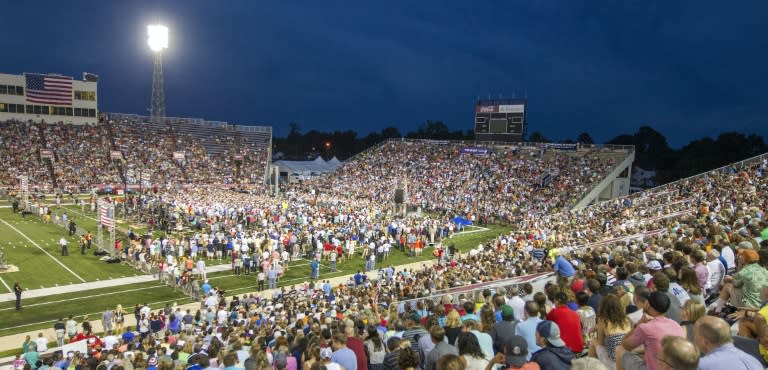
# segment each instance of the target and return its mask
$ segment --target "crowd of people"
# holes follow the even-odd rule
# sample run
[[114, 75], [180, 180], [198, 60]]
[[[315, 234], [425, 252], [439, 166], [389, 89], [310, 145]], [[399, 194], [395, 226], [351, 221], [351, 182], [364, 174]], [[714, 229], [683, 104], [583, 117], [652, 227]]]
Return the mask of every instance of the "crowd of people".
[[[622, 158], [609, 151], [529, 152], [512, 149], [483, 156], [461, 154], [460, 146], [434, 142], [388, 142], [344, 164], [335, 174], [298, 185], [287, 185], [279, 198], [260, 192], [245, 193], [204, 185], [182, 192], [169, 189], [148, 195], [141, 203], [150, 217], [186, 231], [183, 237], [133, 237], [123, 252], [128, 260], [154, 264], [177, 281], [198, 281], [201, 306], [195, 313], [166, 308], [156, 312], [137, 306], [136, 327], [121, 334], [82, 332], [92, 343], [90, 354], [65, 353], [43, 365], [64, 369], [78, 363], [95, 369], [196, 368], [320, 370], [340, 369], [489, 370], [493, 367], [535, 369], [603, 368], [630, 369], [763, 368], [768, 357], [768, 269], [768, 162], [765, 157], [747, 164], [714, 171], [651, 190], [573, 210], [569, 207]], [[220, 258], [231, 259], [233, 267], [253, 274], [272, 289], [291, 259], [299, 258], [336, 264], [353, 257], [373, 261], [368, 272], [355, 274], [349, 281], [333, 286], [313, 269], [307, 283], [230, 298], [207, 282], [198, 263]], [[424, 247], [446, 245], [459, 227], [447, 218], [459, 214], [477, 222], [509, 222], [512, 230], [463, 254], [449, 253], [441, 263], [416, 269], [397, 269], [386, 264], [387, 250], [398, 250], [416, 256]], [[488, 282], [550, 270], [556, 277], [539, 292], [529, 284], [470, 293], [440, 294], [447, 289]], [[407, 203], [431, 211], [430, 216], [400, 216], [391, 206], [392, 190], [407, 183]], [[37, 368], [34, 355], [21, 354], [18, 363]], [[549, 183], [540, 183], [549, 174]]]
[[[111, 120], [104, 116], [97, 125], [50, 124], [13, 121], [0, 122], [1, 155], [7, 159], [0, 167], [0, 185], [15, 186], [19, 175], [28, 175], [30, 188], [53, 189], [53, 175], [57, 179], [58, 189], [89, 191], [95, 185], [121, 186], [124, 182], [134, 186], [141, 180], [148, 182], [151, 187], [172, 187], [189, 184], [231, 184], [244, 179], [248, 182], [261, 182], [264, 177], [268, 144], [247, 142], [236, 145], [235, 134], [225, 131], [221, 131], [220, 145], [226, 148], [223, 154], [209, 155], [202, 142], [178, 127], [147, 123], [139, 121]], [[237, 154], [243, 155], [240, 172], [241, 178], [237, 179], [233, 157]], [[52, 158], [50, 168], [40, 150], [50, 150]], [[184, 159], [173, 159], [174, 152], [184, 152]], [[120, 159], [112, 158], [112, 152], [120, 152]]]
[[[551, 219], [547, 230], [519, 228], [441, 264], [403, 271], [387, 266], [376, 278], [353, 277], [351, 281], [333, 286], [321, 279], [297, 286], [230, 298], [216, 287], [204, 287], [200, 310], [185, 312], [169, 307], [155, 311], [137, 306], [137, 326], [119, 336], [109, 332], [98, 336], [86, 330], [73, 335], [92, 339], [91, 354], [63, 353], [41, 365], [65, 369], [74, 362], [94, 368], [182, 368], [323, 369], [490, 369], [494, 367], [540, 369], [600, 368], [635, 369], [708, 369], [726, 366], [730, 369], [763, 369], [768, 333], [766, 322], [768, 293], [768, 227], [765, 218], [768, 164], [763, 160], [743, 167], [714, 172], [649, 192], [589, 207], [583, 212], [561, 214], [562, 220]], [[465, 294], [440, 294], [441, 290], [538, 272], [554, 271], [557, 277], [538, 292], [529, 284]], [[262, 225], [291, 216], [267, 212], [275, 217], [254, 218], [240, 225]], [[582, 217], [589, 217], [597, 231], [583, 232]], [[222, 212], [237, 221], [238, 210], [223, 208]], [[35, 360], [35, 355], [19, 355], [19, 365], [24, 359]], [[268, 242], [279, 251], [283, 242]]]
[[472, 215], [477, 221], [492, 220], [499, 222], [511, 222], [531, 214], [545, 214], [570, 208], [595, 184], [605, 176], [627, 153], [598, 149], [571, 151], [544, 151], [539, 148], [501, 147], [495, 148], [485, 155], [467, 154], [461, 150], [468, 145], [425, 141], [391, 141], [367, 151], [346, 162], [331, 176], [321, 177], [310, 184], [334, 199], [363, 199], [382, 204], [392, 203], [393, 189], [406, 189], [406, 204], [420, 206], [425, 210], [448, 214]]

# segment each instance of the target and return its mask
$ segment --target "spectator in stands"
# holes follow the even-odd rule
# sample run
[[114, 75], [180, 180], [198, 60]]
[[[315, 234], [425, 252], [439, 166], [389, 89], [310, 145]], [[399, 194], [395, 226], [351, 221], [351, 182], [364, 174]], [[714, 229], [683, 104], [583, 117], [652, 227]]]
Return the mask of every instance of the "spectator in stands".
[[410, 348], [406, 347], [401, 349], [398, 359], [398, 365], [400, 370], [414, 370], [418, 369], [419, 363], [419, 357], [418, 353], [414, 351]]
[[387, 340], [387, 352], [384, 358], [383, 363], [383, 370], [398, 370], [398, 359], [401, 348], [401, 339], [398, 337], [392, 337]]
[[681, 326], [684, 330], [686, 339], [692, 342], [694, 337], [693, 333], [694, 325], [698, 320], [706, 314], [706, 309], [703, 303], [690, 299], [681, 307]]
[[463, 322], [463, 332], [468, 333], [474, 334], [477, 339], [481, 349], [485, 355], [485, 358], [489, 358], [493, 357], [494, 353], [493, 345], [493, 341], [490, 335], [484, 332], [480, 331], [481, 327], [481, 324], [473, 320], [468, 320]]
[[656, 360], [656, 369], [663, 370], [696, 370], [699, 363], [699, 352], [693, 343], [687, 341], [683, 338], [675, 336], [665, 336], [661, 341], [661, 349]]
[[430, 326], [429, 335], [431, 340], [434, 345], [434, 348], [426, 354], [425, 366], [424, 370], [434, 370], [438, 360], [444, 356], [449, 354], [458, 355], [459, 353], [456, 347], [450, 345], [445, 342], [445, 330], [438, 325]]
[[334, 362], [339, 364], [344, 370], [357, 370], [357, 365], [358, 361], [355, 352], [354, 352], [346, 346], [347, 342], [347, 336], [343, 333], [337, 333], [333, 335], [332, 345], [333, 353], [331, 360]]
[[505, 304], [501, 306], [501, 320], [494, 324], [491, 330], [491, 335], [493, 343], [494, 352], [497, 353], [502, 351], [504, 345], [516, 332], [516, 324], [513, 307]]
[[575, 273], [575, 269], [569, 260], [558, 251], [554, 251], [556, 257], [554, 265], [554, 272], [560, 276], [564, 278], [568, 278], [569, 279], [573, 277]]
[[532, 301], [527, 301], [525, 307], [525, 313], [523, 321], [516, 325], [515, 330], [515, 334], [522, 337], [526, 340], [529, 351], [528, 357], [530, 358], [530, 354], [534, 353], [540, 349], [536, 335], [536, 329], [538, 325], [542, 320], [539, 316], [539, 307], [537, 303]]
[[768, 270], [759, 264], [759, 254], [753, 249], [739, 249], [738, 257], [741, 268], [734, 276], [725, 276], [724, 281], [725, 285], [721, 291], [719, 299], [715, 302], [715, 311], [720, 312], [733, 294], [733, 289], [740, 289], [743, 305], [737, 302], [733, 302], [735, 306], [742, 306], [752, 308], [761, 308], [760, 295], [761, 288], [768, 285]]
[[581, 353], [584, 349], [584, 340], [580, 317], [577, 313], [568, 307], [568, 299], [566, 294], [562, 292], [556, 292], [554, 298], [554, 302], [555, 306], [547, 316], [547, 319], [556, 323], [560, 331], [560, 336], [568, 348], [575, 353]]
[[729, 325], [722, 319], [712, 316], [705, 316], [696, 321], [694, 332], [695, 343], [701, 351], [703, 355], [700, 360], [699, 369], [705, 370], [712, 369], [724, 369], [735, 370], [760, 369], [764, 367], [756, 358], [736, 348], [733, 343]]
[[405, 319], [406, 329], [403, 333], [402, 338], [403, 340], [407, 340], [411, 343], [411, 348], [416, 354], [420, 353], [419, 339], [423, 336], [429, 334], [421, 325], [421, 317], [416, 313], [412, 313]]
[[663, 313], [664, 313], [666, 317], [673, 320], [679, 324], [681, 321], [680, 313], [681, 305], [677, 297], [669, 291], [670, 281], [668, 276], [663, 272], [658, 272], [653, 275], [653, 280], [655, 291], [665, 294], [668, 298], [670, 303]]
[[542, 368], [535, 362], [530, 362], [528, 358], [530, 356], [527, 349], [527, 343], [525, 339], [519, 336], [513, 336], [504, 344], [502, 352], [498, 353], [489, 361], [484, 370], [489, 370], [493, 369], [495, 365], [501, 365], [500, 369], [538, 370]]
[[596, 337], [590, 344], [589, 352], [589, 356], [599, 359], [607, 368], [611, 369], [615, 368], [616, 356], [616, 350], [621, 344], [625, 335], [631, 330], [632, 324], [621, 305], [617, 296], [609, 293], [602, 301], [599, 312], [597, 316]]
[[536, 330], [536, 338], [537, 344], [541, 349], [532, 354], [531, 361], [537, 363], [541, 369], [564, 370], [569, 370], [571, 366], [571, 362], [575, 357], [573, 352], [567, 348], [565, 343], [560, 336], [560, 330], [557, 324], [551, 321], [546, 320], [539, 323]]
[[368, 359], [365, 348], [366, 347], [363, 341], [358, 337], [357, 332], [357, 327], [349, 325], [345, 327], [346, 342], [345, 346], [354, 352], [357, 363], [357, 367], [360, 369], [367, 369]]
[[[655, 369], [656, 359], [661, 350], [661, 342], [662, 338], [669, 335], [682, 337], [684, 334], [683, 330], [677, 322], [665, 316], [671, 305], [669, 295], [659, 291], [654, 291], [646, 297], [647, 302], [644, 308], [645, 315], [633, 329], [625, 335], [616, 354], [618, 370], [630, 370], [647, 368], [651, 370]], [[644, 346], [644, 357], [632, 351], [641, 345]], [[664, 275], [657, 272], [657, 276]]]

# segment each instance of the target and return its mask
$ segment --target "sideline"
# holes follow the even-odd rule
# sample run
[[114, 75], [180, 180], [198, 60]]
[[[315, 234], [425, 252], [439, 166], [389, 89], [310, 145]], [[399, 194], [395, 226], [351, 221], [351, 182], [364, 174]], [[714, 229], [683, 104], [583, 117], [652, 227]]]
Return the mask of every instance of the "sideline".
[[81, 277], [57, 259], [46, 250], [39, 245], [25, 234], [4, 220], [0, 219], [1, 222], [19, 234], [26, 239], [33, 245], [43, 252], [78, 279], [85, 284], [86, 280]]
[[[145, 287], [111, 292], [98, 294], [93, 294], [86, 296], [72, 298], [53, 301], [48, 301], [37, 303], [29, 304], [25, 304], [24, 307], [33, 307], [42, 306], [61, 303], [81, 300], [87, 298], [99, 297], [130, 292], [137, 291], [159, 288], [160, 287], [165, 287], [168, 285], [157, 285], [155, 286]], [[10, 307], [6, 308], [0, 308], [0, 311], [5, 311], [14, 310], [14, 307]]]
[[0, 281], [5, 288], [11, 293], [15, 293], [14, 292], [4, 280], [0, 276]]

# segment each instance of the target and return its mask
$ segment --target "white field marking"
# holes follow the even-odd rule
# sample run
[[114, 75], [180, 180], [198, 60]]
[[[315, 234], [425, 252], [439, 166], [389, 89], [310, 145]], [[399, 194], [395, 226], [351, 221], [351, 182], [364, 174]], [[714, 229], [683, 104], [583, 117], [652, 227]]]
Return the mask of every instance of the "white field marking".
[[93, 217], [91, 217], [78, 211], [71, 208], [66, 208], [71, 211], [73, 211], [72, 212], [80, 215], [85, 218], [98, 222], [99, 220]]
[[[31, 304], [25, 304], [24, 307], [28, 307], [43, 306], [51, 304], [56, 304], [66, 302], [77, 301], [86, 298], [106, 296], [111, 295], [125, 293], [142, 290], [148, 289], [152, 289], [162, 287], [166, 287], [166, 285], [157, 285], [143, 288], [139, 288], [117, 291], [86, 296], [52, 301], [48, 301], [39, 303]], [[9, 308], [4, 308], [0, 309], [0, 311], [5, 311], [15, 309], [15, 307], [11, 307]]]
[[5, 288], [11, 293], [15, 293], [14, 292], [2, 278], [0, 276], [0, 282], [2, 282], [2, 285], [6, 287]]
[[466, 231], [462, 231], [453, 235], [453, 237], [457, 237], [458, 236], [463, 235], [480, 232], [487, 231], [491, 229], [475, 226], [474, 226], [471, 225], [464, 228], [471, 227], [477, 228], [477, 230]]
[[65, 265], [31, 239], [26, 235], [16, 228], [4, 220], [0, 219], [0, 221], [10, 228], [15, 231], [47, 255], [65, 269], [82, 282], [86, 282], [86, 281]]

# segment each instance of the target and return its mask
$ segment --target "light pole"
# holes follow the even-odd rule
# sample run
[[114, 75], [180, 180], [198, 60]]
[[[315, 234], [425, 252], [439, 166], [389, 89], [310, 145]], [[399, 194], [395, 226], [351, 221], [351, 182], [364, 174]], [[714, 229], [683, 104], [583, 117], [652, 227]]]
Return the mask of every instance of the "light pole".
[[148, 45], [155, 54], [153, 73], [152, 93], [151, 104], [151, 119], [153, 123], [158, 124], [163, 122], [165, 118], [165, 105], [163, 79], [162, 54], [162, 50], [168, 49], [168, 27], [161, 25], [148, 25]]

